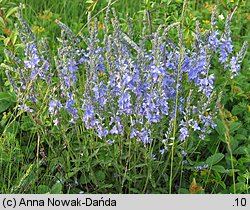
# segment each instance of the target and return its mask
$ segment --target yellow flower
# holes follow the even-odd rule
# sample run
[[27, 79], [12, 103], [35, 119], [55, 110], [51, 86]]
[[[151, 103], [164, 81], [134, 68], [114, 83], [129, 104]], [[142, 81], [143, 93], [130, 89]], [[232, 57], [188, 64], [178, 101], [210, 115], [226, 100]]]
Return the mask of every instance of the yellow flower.
[[46, 29], [43, 27], [39, 26], [35, 26], [32, 28], [32, 32], [36, 32], [36, 31], [40, 33], [44, 31]]
[[45, 28], [40, 26], [38, 29], [38, 32], [42, 32], [46, 29]]
[[210, 21], [208, 20], [203, 20], [201, 21], [205, 24], [210, 24]]
[[238, 121], [238, 117], [236, 116], [231, 116], [230, 118], [230, 122], [233, 122]]
[[187, 44], [189, 43], [192, 43], [192, 39], [190, 38], [188, 38], [183, 41]]
[[205, 2], [205, 8], [209, 10], [210, 12], [211, 13], [212, 13], [215, 7], [215, 5], [214, 4], [210, 4], [207, 2]]

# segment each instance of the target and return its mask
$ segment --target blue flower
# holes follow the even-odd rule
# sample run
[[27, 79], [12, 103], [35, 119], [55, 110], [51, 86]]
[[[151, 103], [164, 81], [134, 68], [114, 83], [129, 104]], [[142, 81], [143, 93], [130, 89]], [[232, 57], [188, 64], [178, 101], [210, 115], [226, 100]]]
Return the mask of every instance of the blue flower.
[[62, 107], [62, 105], [60, 101], [56, 100], [51, 100], [49, 103], [49, 112], [53, 115], [55, 115], [59, 112]]
[[33, 69], [34, 68], [39, 64], [40, 58], [40, 57], [36, 55], [30, 60], [28, 60], [24, 61], [25, 67], [28, 68]]
[[165, 152], [165, 149], [161, 149], [160, 152], [162, 156]]
[[133, 127], [130, 135], [130, 137], [131, 139], [137, 136], [137, 130], [134, 128]]
[[198, 166], [194, 167], [196, 171], [197, 170], [208, 169], [206, 168], [210, 167], [206, 164], [207, 165]]
[[212, 31], [209, 36], [208, 39], [209, 44], [211, 48], [215, 51], [216, 51], [219, 45], [219, 40], [217, 36], [220, 34], [217, 30], [213, 31]]
[[196, 120], [194, 124], [192, 127], [194, 130], [195, 131], [200, 130], [200, 128]]
[[85, 106], [84, 104], [83, 106], [83, 110], [85, 110], [84, 113], [83, 121], [86, 123], [93, 117], [95, 113], [94, 111], [94, 107], [89, 103]]
[[114, 143], [114, 140], [110, 140], [110, 139], [106, 141], [107, 143], [111, 145], [112, 144]]
[[187, 128], [186, 127], [182, 127], [180, 130], [181, 133], [179, 137], [180, 140], [183, 141], [188, 137], [189, 137], [189, 132]]
[[115, 124], [111, 130], [110, 129], [110, 134], [118, 134], [119, 133], [116, 125]]
[[237, 57], [233, 56], [230, 61], [231, 71], [233, 74], [233, 76], [237, 75], [240, 69], [240, 64], [238, 62]]
[[187, 155], [187, 153], [183, 150], [182, 149], [181, 153], [185, 158]]

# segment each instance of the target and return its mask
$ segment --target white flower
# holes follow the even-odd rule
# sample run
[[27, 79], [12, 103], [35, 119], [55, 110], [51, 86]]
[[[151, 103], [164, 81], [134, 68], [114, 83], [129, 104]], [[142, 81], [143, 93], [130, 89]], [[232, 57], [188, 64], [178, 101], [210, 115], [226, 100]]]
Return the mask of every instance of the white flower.
[[223, 14], [221, 14], [217, 17], [221, 20], [224, 20], [224, 18]]

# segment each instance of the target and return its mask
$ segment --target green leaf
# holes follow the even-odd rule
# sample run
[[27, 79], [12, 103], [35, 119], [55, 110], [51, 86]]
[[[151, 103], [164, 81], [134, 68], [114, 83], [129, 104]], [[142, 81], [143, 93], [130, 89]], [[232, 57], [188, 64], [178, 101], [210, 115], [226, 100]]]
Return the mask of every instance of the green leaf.
[[113, 186], [113, 184], [104, 184], [100, 186], [99, 189], [99, 190], [102, 189], [106, 189], [114, 187]]
[[142, 192], [136, 188], [129, 188], [130, 192], [130, 193], [139, 194]]
[[13, 7], [15, 8], [11, 8], [6, 15], [6, 19], [10, 16], [17, 11], [18, 7]]
[[7, 110], [10, 106], [14, 104], [15, 100], [15, 97], [9, 93], [5, 92], [1, 92], [0, 95], [0, 113], [1, 113]]
[[0, 99], [1, 104], [0, 102], [0, 113], [1, 113], [7, 110], [11, 105], [12, 104], [6, 101], [2, 101], [2, 103]]
[[178, 191], [179, 194], [190, 194], [189, 190], [184, 188], [180, 188]]
[[7, 46], [10, 40], [10, 37], [8, 37], [4, 39], [4, 46]]
[[245, 135], [241, 134], [236, 134], [235, 137], [235, 139], [239, 140], [237, 141], [247, 140], [247, 137]]
[[234, 123], [230, 123], [229, 127], [230, 129], [230, 133], [232, 133], [237, 130], [241, 127], [241, 123], [237, 122], [232, 122]]
[[152, 178], [150, 178], [150, 182], [151, 182], [153, 188], [156, 188], [156, 183], [154, 179]]
[[102, 171], [100, 170], [96, 172], [96, 179], [99, 181], [104, 181], [106, 176], [105, 177], [105, 173]]
[[136, 180], [137, 179], [141, 180], [146, 178], [146, 175], [135, 174], [137, 175], [133, 175], [133, 179]]
[[219, 119], [215, 119], [215, 122], [217, 126], [216, 125], [215, 129], [220, 136], [224, 136], [225, 131], [226, 133], [226, 128], [224, 123]]
[[4, 22], [2, 17], [0, 17], [0, 26], [3, 27], [4, 27]]
[[18, 34], [17, 33], [13, 31], [10, 36], [13, 44], [15, 44], [16, 40], [17, 40]]
[[244, 154], [247, 154], [247, 149], [248, 151], [247, 147], [243, 146], [241, 146], [237, 148], [233, 153], [238, 155], [242, 154], [240, 155]]
[[240, 183], [236, 183], [236, 192], [238, 193], [242, 193], [246, 190], [245, 187], [246, 186], [244, 182], [238, 182]]
[[220, 186], [224, 189], [226, 189], [226, 185], [223, 181], [219, 181], [221, 182], [218, 182]]
[[58, 183], [55, 183], [52, 187], [51, 191], [49, 192], [52, 194], [61, 194], [62, 192], [62, 185], [59, 181]]
[[67, 174], [68, 178], [70, 178], [74, 176], [78, 173], [78, 170], [74, 170], [76, 171], [70, 172]]
[[237, 169], [229, 169], [227, 170], [226, 171], [227, 175], [232, 176], [234, 175], [232, 174], [240, 171]]
[[79, 183], [83, 185], [87, 184], [91, 182], [89, 178], [83, 174], [82, 174], [79, 180]]
[[238, 164], [241, 165], [245, 165], [243, 164], [250, 165], [250, 158], [246, 157], [241, 157], [243, 158], [238, 159]]
[[207, 157], [206, 164], [208, 164], [210, 166], [212, 166], [216, 164], [221, 161], [224, 157], [224, 154], [220, 153], [216, 153], [218, 154], [215, 154], [211, 156], [208, 158]]
[[245, 110], [239, 105], [237, 105], [233, 107], [232, 112], [233, 115], [237, 115], [243, 112]]
[[38, 194], [42, 194], [49, 193], [50, 189], [47, 185], [39, 185], [38, 188]]
[[225, 173], [225, 168], [223, 166], [219, 165], [214, 165], [213, 167], [212, 165], [212, 170], [216, 171], [220, 173]]
[[137, 168], [141, 168], [148, 165], [146, 164], [148, 163], [140, 163], [142, 164], [138, 164], [133, 167]]
[[16, 102], [15, 96], [13, 94], [6, 92], [0, 92], [0, 104], [4, 99], [5, 101], [14, 102], [12, 103]]

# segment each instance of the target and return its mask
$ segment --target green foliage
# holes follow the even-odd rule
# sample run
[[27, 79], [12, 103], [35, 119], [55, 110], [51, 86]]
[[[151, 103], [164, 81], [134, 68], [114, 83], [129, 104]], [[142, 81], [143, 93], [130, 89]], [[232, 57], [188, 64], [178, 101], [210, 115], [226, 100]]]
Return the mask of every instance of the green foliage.
[[206, 163], [210, 167], [216, 164], [221, 161], [224, 157], [224, 154], [220, 153], [217, 153], [207, 158]]
[[4, 92], [0, 92], [0, 113], [4, 112], [5, 111], [15, 104], [16, 100], [15, 97], [16, 96], [11, 93]]

